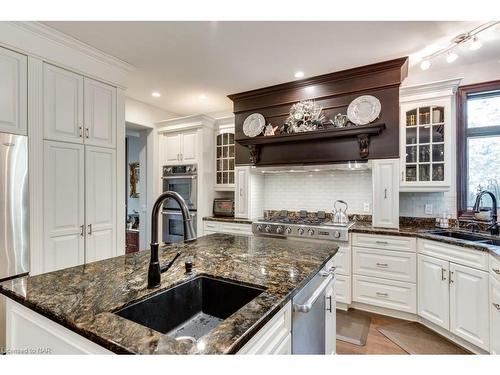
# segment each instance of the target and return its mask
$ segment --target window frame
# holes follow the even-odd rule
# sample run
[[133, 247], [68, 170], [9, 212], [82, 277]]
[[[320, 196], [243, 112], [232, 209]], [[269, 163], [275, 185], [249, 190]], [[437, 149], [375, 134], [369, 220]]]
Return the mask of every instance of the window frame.
[[468, 170], [468, 154], [467, 141], [469, 137], [491, 136], [500, 135], [500, 126], [493, 126], [467, 129], [467, 100], [470, 95], [485, 92], [485, 98], [489, 91], [500, 91], [500, 80], [486, 82], [461, 86], [458, 88], [457, 97], [457, 205], [458, 217], [470, 215], [471, 211], [467, 209], [467, 192]]

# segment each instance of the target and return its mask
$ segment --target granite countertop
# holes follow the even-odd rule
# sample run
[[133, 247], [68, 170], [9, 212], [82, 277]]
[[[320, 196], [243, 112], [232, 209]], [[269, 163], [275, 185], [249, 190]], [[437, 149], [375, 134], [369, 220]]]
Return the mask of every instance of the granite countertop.
[[226, 217], [218, 217], [210, 216], [208, 217], [203, 217], [203, 221], [211, 221], [226, 222], [231, 223], [248, 224], [252, 224], [253, 221], [249, 219], [244, 218]]
[[[446, 229], [442, 229], [430, 226], [414, 225], [407, 224], [405, 225], [400, 225], [399, 229], [377, 228], [373, 228], [371, 222], [357, 222], [349, 229], [353, 233], [363, 233], [383, 235], [390, 235], [411, 237], [415, 237], [437, 241], [449, 244], [473, 249], [482, 251], [486, 251], [495, 256], [500, 257], [500, 247], [487, 244], [436, 235], [431, 232], [442, 230], [443, 231], [458, 231], [470, 234], [470, 231], [458, 230], [452, 228]], [[490, 236], [488, 233], [481, 233], [480, 234], [486, 240], [490, 238], [498, 240], [499, 237]]]
[[[155, 290], [147, 289], [147, 272], [149, 261], [149, 251], [139, 252], [36, 276], [19, 278], [0, 284], [0, 292], [20, 303], [116, 353], [167, 354], [212, 354], [235, 353], [335, 255], [338, 249], [337, 245], [294, 240], [217, 234], [201, 237], [194, 242], [170, 245], [160, 250], [160, 262], [171, 260], [178, 250], [182, 254], [169, 271], [162, 274], [161, 287]], [[170, 288], [199, 275], [204, 275], [266, 287], [265, 291], [193, 344], [175, 340], [166, 335], [118, 316], [113, 312], [131, 303]], [[194, 272], [190, 275], [185, 275], [184, 264], [188, 259], [194, 263]]]

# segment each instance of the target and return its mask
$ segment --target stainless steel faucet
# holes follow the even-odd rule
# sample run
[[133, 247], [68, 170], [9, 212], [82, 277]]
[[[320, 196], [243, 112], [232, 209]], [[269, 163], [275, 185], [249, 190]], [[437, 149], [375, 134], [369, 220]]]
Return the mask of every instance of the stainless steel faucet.
[[179, 204], [183, 218], [184, 242], [190, 242], [196, 240], [195, 232], [189, 211], [189, 210], [185, 201], [177, 192], [172, 191], [168, 191], [161, 194], [154, 203], [152, 211], [151, 224], [151, 242], [150, 246], [151, 250], [151, 255], [148, 273], [148, 289], [159, 287], [161, 282], [161, 268], [159, 262], [159, 256], [158, 252], [159, 248], [158, 239], [158, 216], [164, 201], [169, 198], [173, 199]]
[[485, 190], [483, 190], [477, 195], [473, 210], [476, 213], [480, 212], [480, 205], [483, 195], [487, 194], [491, 197], [492, 201], [492, 223], [490, 227], [488, 228], [490, 231], [491, 235], [499, 235], [500, 231], [499, 224], [498, 226], [497, 219], [497, 211], [498, 209], [497, 200], [495, 196], [492, 192]]

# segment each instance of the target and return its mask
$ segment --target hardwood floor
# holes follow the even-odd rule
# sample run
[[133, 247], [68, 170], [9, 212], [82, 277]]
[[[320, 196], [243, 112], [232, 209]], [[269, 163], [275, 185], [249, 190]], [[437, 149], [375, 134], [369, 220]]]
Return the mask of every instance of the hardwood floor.
[[337, 354], [408, 354], [402, 349], [379, 332], [377, 328], [381, 326], [404, 322], [403, 320], [370, 313], [357, 310], [357, 312], [365, 314], [372, 318], [367, 339], [367, 342], [365, 346], [359, 346], [347, 343], [343, 341], [337, 340], [336, 343]]

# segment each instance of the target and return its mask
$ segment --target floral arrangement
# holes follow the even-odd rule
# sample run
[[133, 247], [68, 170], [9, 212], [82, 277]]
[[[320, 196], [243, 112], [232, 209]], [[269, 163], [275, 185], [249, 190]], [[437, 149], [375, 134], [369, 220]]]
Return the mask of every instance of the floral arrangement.
[[306, 101], [302, 101], [291, 106], [289, 115], [280, 130], [281, 133], [292, 133], [312, 131], [323, 128], [323, 124], [325, 117], [321, 114], [322, 110], [314, 101], [310, 100]]

